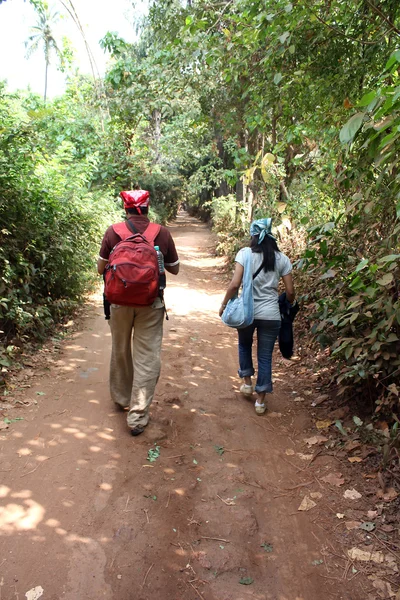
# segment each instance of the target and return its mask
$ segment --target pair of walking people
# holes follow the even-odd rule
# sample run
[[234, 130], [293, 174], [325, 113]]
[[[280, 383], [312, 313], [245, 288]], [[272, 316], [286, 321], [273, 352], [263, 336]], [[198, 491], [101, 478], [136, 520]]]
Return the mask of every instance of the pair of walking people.
[[[149, 411], [161, 369], [161, 346], [163, 334], [163, 322], [165, 309], [162, 297], [157, 297], [150, 306], [128, 306], [111, 304], [110, 323], [112, 338], [112, 347], [110, 367], [110, 390], [112, 402], [123, 410], [128, 408], [127, 423], [132, 435], [136, 436], [143, 432], [149, 421]], [[253, 273], [262, 266], [261, 272], [253, 283], [255, 321], [248, 328], [238, 330], [239, 346], [239, 376], [245, 381], [239, 390], [246, 396], [251, 396], [254, 390], [257, 397], [255, 407], [257, 414], [263, 414], [266, 409], [265, 395], [272, 392], [272, 352], [280, 329], [280, 315], [278, 303], [278, 282], [283, 278], [288, 301], [293, 302], [295, 298], [291, 272], [292, 267], [288, 258], [280, 252], [271, 231], [271, 219], [254, 221], [250, 227]], [[145, 236], [150, 224], [148, 217], [149, 193], [143, 189], [130, 192], [121, 192], [126, 213], [125, 230], [121, 223], [110, 226], [104, 234], [97, 265], [99, 274], [103, 274], [108, 265], [111, 252], [121, 240], [131, 236], [133, 231]], [[153, 241], [163, 254], [165, 269], [175, 276], [179, 271], [179, 259], [172, 236], [166, 227], [160, 226], [158, 233]], [[219, 312], [220, 316], [227, 303], [239, 290], [243, 275], [243, 249], [236, 256], [235, 271]], [[252, 359], [252, 345], [255, 331], [257, 335], [258, 377], [254, 388], [251, 379], [255, 372]]]

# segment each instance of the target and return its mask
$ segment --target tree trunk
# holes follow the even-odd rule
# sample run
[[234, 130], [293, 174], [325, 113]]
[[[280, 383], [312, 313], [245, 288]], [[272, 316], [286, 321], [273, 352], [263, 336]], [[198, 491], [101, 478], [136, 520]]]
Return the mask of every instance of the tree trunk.
[[48, 70], [49, 62], [47, 58], [46, 57], [45, 68], [45, 78], [44, 97], [44, 104], [46, 104], [47, 94], [47, 90], [48, 74]]

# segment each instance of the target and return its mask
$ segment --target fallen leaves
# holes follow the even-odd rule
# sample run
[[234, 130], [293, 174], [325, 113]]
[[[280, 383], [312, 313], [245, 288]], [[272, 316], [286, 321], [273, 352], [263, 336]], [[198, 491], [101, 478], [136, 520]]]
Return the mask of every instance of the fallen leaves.
[[395, 594], [392, 589], [391, 585], [389, 582], [378, 579], [373, 576], [369, 576], [369, 579], [372, 579], [373, 581], [372, 585], [377, 592], [380, 598], [385, 599], [389, 598], [393, 598], [396, 600], [400, 600], [400, 593]]
[[344, 498], [351, 500], [357, 500], [361, 498], [363, 496], [354, 488], [350, 489], [349, 489], [344, 492]]
[[308, 438], [304, 440], [307, 444], [310, 447], [314, 445], [318, 445], [328, 441], [328, 438], [324, 436], [320, 435], [315, 435], [314, 437]]
[[315, 424], [317, 428], [317, 429], [322, 430], [320, 429], [325, 429], [329, 428], [332, 424], [332, 421], [328, 420], [319, 420], [321, 421], [316, 421]]
[[330, 397], [326, 394], [323, 394], [319, 396], [312, 402], [311, 406], [315, 407], [321, 404]]
[[325, 482], [326, 483], [339, 487], [344, 484], [344, 479], [341, 473], [329, 473], [328, 475], [321, 478], [321, 480]]
[[374, 562], [380, 564], [384, 562], [384, 554], [379, 551], [368, 551], [353, 547], [347, 553], [351, 560], [357, 560], [363, 562]]
[[347, 442], [346, 442], [344, 446], [344, 449], [348, 452], [350, 452], [361, 447], [361, 442], [357, 440], [351, 440]]
[[317, 500], [322, 499], [323, 496], [322, 493], [318, 492], [311, 492], [309, 497], [315, 500], [315, 499]]
[[308, 511], [315, 507], [317, 505], [316, 504], [312, 499], [307, 496], [305, 496], [302, 501], [299, 507], [298, 506], [298, 511]]
[[389, 488], [384, 492], [380, 489], [378, 490], [377, 495], [378, 498], [386, 502], [390, 502], [394, 500], [398, 497], [398, 495], [397, 491], [393, 488]]
[[36, 586], [24, 594], [27, 600], [36, 600], [40, 598], [43, 594], [44, 593], [44, 589], [40, 586]]
[[301, 460], [305, 461], [309, 461], [313, 459], [314, 455], [312, 454], [308, 454], [298, 453], [297, 455]]
[[359, 548], [354, 547], [347, 551], [347, 553], [350, 559], [355, 561], [357, 560], [361, 562], [373, 562], [377, 564], [385, 564], [395, 572], [398, 572], [397, 564], [394, 556], [390, 554], [385, 554], [380, 551], [371, 551], [363, 550]]

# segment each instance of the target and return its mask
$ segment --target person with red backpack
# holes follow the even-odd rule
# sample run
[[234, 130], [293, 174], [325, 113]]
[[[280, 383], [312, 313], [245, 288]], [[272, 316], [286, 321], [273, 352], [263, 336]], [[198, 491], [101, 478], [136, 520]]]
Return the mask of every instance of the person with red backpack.
[[161, 348], [165, 307], [163, 300], [163, 289], [165, 285], [165, 270], [176, 275], [179, 271], [179, 259], [172, 236], [166, 227], [150, 222], [147, 216], [150, 196], [147, 190], [132, 190], [119, 193], [123, 200], [127, 218], [124, 222], [115, 224], [109, 227], [104, 234], [97, 265], [98, 273], [104, 276], [105, 288], [105, 297], [111, 306], [109, 322], [112, 336], [112, 347], [110, 367], [110, 392], [112, 400], [119, 409], [129, 408], [127, 423], [132, 435], [137, 436], [143, 432], [149, 421], [149, 409], [153, 398], [161, 367]]

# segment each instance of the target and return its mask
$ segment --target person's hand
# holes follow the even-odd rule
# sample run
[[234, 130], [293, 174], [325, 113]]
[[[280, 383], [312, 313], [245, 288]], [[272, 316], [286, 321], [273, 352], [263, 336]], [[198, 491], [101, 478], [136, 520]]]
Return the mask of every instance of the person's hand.
[[221, 317], [225, 309], [226, 305], [224, 304], [223, 303], [220, 307], [219, 312], [219, 316]]

